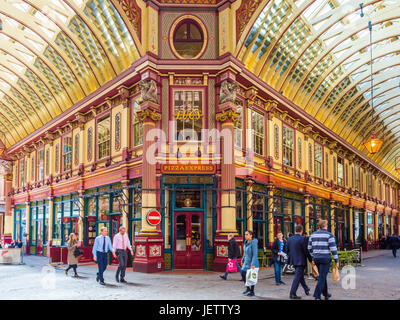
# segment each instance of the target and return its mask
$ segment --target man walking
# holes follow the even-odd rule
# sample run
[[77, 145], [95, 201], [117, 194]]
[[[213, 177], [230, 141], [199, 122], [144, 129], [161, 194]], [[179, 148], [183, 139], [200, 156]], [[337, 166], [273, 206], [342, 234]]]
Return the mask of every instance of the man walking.
[[98, 264], [98, 272], [96, 277], [96, 281], [101, 283], [101, 285], [105, 285], [104, 281], [103, 274], [107, 267], [107, 255], [108, 251], [112, 252], [113, 256], [116, 258], [115, 252], [112, 247], [111, 240], [108, 236], [108, 231], [106, 227], [102, 227], [100, 231], [101, 235], [97, 236], [94, 243], [93, 247], [92, 252], [94, 259]]
[[119, 264], [116, 274], [116, 281], [119, 282], [126, 283], [125, 278], [125, 272], [127, 265], [128, 258], [127, 249], [129, 249], [133, 257], [133, 252], [128, 235], [126, 233], [126, 227], [121, 226], [118, 233], [114, 236], [113, 243], [113, 248], [118, 258]]
[[295, 235], [289, 238], [286, 245], [287, 247], [287, 253], [289, 257], [289, 264], [295, 266], [295, 273], [290, 292], [290, 299], [301, 299], [301, 297], [297, 296], [297, 290], [300, 283], [303, 288], [306, 295], [309, 295], [310, 289], [307, 285], [304, 278], [305, 268], [307, 264], [307, 258], [312, 259], [310, 253], [308, 252], [306, 238], [302, 236], [303, 229], [302, 225], [297, 225], [295, 229]]
[[314, 296], [315, 300], [321, 300], [321, 293], [323, 294], [326, 301], [332, 296], [328, 294], [327, 281], [326, 279], [328, 274], [331, 262], [331, 252], [335, 262], [335, 266], [338, 267], [338, 256], [336, 242], [334, 236], [327, 230], [328, 226], [327, 220], [321, 220], [318, 224], [319, 229], [310, 236], [308, 244], [308, 249], [312, 257], [312, 263], [316, 265], [318, 269], [319, 275], [317, 284], [314, 292]]

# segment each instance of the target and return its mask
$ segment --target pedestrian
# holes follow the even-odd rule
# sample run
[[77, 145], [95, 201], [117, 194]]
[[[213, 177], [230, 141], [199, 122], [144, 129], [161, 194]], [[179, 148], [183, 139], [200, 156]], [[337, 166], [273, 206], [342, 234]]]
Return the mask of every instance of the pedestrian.
[[[254, 236], [254, 232], [249, 230], [245, 232], [245, 241], [243, 250], [242, 267], [242, 278], [245, 279], [248, 269], [257, 269], [257, 272], [259, 267], [258, 256], [258, 240]], [[254, 287], [256, 286], [252, 286], [246, 286], [246, 290], [242, 293], [248, 296], [255, 296]]]
[[[242, 275], [240, 266], [238, 262], [238, 257], [239, 259], [241, 255], [240, 253], [240, 249], [234, 237], [234, 233], [229, 233], [228, 236], [228, 258], [231, 262], [233, 260], [236, 265], [238, 272]], [[220, 278], [227, 280], [228, 272], [227, 273], [226, 271], [224, 275], [220, 275]]]
[[391, 237], [388, 237], [388, 240], [387, 240], [390, 247], [391, 250], [392, 248], [392, 253], [395, 259], [397, 255], [397, 251], [400, 247], [400, 237], [393, 234]]
[[335, 263], [335, 267], [339, 266], [338, 256], [336, 242], [334, 237], [328, 230], [328, 220], [321, 220], [318, 224], [319, 229], [312, 234], [309, 239], [308, 245], [308, 249], [312, 257], [312, 264], [317, 266], [319, 275], [317, 284], [313, 295], [316, 300], [321, 300], [321, 294], [325, 296], [325, 300], [327, 300], [332, 296], [328, 292], [327, 282], [326, 278], [330, 268], [331, 262], [331, 252]]
[[126, 228], [123, 226], [121, 226], [118, 233], [114, 236], [113, 243], [113, 248], [118, 258], [119, 264], [115, 277], [117, 282], [126, 283], [125, 279], [125, 273], [127, 265], [128, 260], [128, 256], [127, 249], [131, 250], [130, 251], [133, 257], [133, 252], [128, 235], [126, 233]]
[[286, 245], [288, 257], [289, 257], [289, 264], [294, 266], [295, 270], [294, 280], [293, 280], [290, 292], [290, 299], [301, 299], [301, 297], [297, 296], [297, 290], [300, 283], [303, 288], [307, 297], [310, 293], [310, 289], [307, 285], [304, 278], [305, 270], [307, 263], [307, 259], [312, 259], [310, 254], [307, 248], [307, 238], [302, 235], [303, 229], [302, 225], [297, 225], [295, 228], [295, 235], [289, 238]]
[[74, 233], [69, 234], [69, 239], [67, 244], [68, 246], [68, 253], [67, 257], [68, 267], [65, 271], [65, 273], [68, 277], [68, 271], [72, 268], [74, 271], [74, 277], [79, 277], [77, 273], [78, 257], [80, 256], [75, 256], [74, 253], [78, 246], [78, 239], [76, 234]]
[[283, 236], [282, 232], [278, 232], [277, 236], [272, 245], [271, 250], [271, 261], [272, 259], [274, 265], [275, 281], [277, 286], [279, 285], [286, 284], [281, 280], [282, 268], [285, 256], [287, 255], [285, 254], [286, 248], [286, 242], [283, 238]]
[[102, 227], [100, 230], [101, 235], [97, 236], [94, 243], [93, 247], [92, 252], [94, 259], [98, 264], [98, 272], [96, 277], [96, 281], [101, 283], [101, 285], [105, 285], [104, 281], [103, 274], [107, 267], [107, 255], [108, 251], [112, 252], [113, 256], [117, 259], [115, 252], [112, 247], [111, 240], [108, 236], [108, 231], [106, 227]]

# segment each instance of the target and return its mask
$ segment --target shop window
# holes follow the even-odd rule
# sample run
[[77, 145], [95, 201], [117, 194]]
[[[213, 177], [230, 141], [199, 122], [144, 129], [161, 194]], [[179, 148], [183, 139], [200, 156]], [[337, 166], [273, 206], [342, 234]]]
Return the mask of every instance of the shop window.
[[110, 154], [110, 116], [108, 116], [98, 121], [97, 126], [97, 148], [98, 152], [97, 157], [98, 159], [102, 159], [109, 156]]
[[79, 163], [79, 135], [78, 132], [75, 136], [74, 147], [74, 164], [76, 167]]
[[203, 32], [201, 28], [198, 23], [193, 20], [185, 20], [176, 26], [173, 36], [173, 45], [175, 52], [180, 58], [185, 59], [191, 59], [195, 58], [201, 54], [204, 44], [204, 37]]
[[53, 244], [56, 245], [61, 245], [61, 234], [62, 214], [62, 206], [60, 200], [60, 198], [54, 198], [54, 217], [53, 236]]
[[241, 148], [242, 147], [242, 143], [243, 125], [243, 109], [241, 105], [238, 105], [237, 107], [237, 111], [236, 111], [239, 115], [239, 119], [234, 124], [234, 145], [237, 147]]
[[59, 166], [60, 162], [59, 155], [59, 144], [56, 144], [55, 149], [55, 172], [59, 172]]
[[176, 208], [200, 208], [201, 206], [201, 191], [199, 190], [179, 190], [176, 194], [176, 202], [175, 204]]
[[132, 116], [133, 122], [133, 146], [138, 146], [142, 144], [143, 144], [143, 126], [142, 122], [138, 119], [137, 113], [141, 111], [140, 106], [137, 101], [134, 101], [132, 110], [133, 112]]
[[283, 225], [284, 235], [287, 240], [293, 232], [293, 220], [292, 205], [292, 201], [291, 201], [287, 199], [283, 199], [283, 207], [284, 227]]
[[327, 151], [325, 154], [325, 179], [328, 180], [329, 178], [329, 159]]
[[[134, 204], [132, 208], [131, 225], [131, 238], [132, 246], [134, 246], [136, 236], [139, 236], [142, 226], [142, 203], [141, 199], [142, 195], [141, 191], [137, 188], [131, 189], [132, 195], [131, 195]], [[165, 235], [165, 240], [167, 245], [169, 249], [170, 248], [172, 236], [169, 232], [171, 229], [171, 219], [169, 218], [165, 220], [165, 226], [168, 231]], [[137, 182], [137, 183], [139, 187], [139, 183]], [[168, 215], [169, 217], [169, 212]]]
[[23, 157], [19, 162], [19, 186], [21, 187], [25, 186], [25, 161]]
[[35, 158], [32, 154], [31, 159], [31, 180], [32, 182], [35, 181]]
[[316, 177], [321, 178], [322, 178], [323, 168], [322, 169], [323, 159], [323, 150], [322, 146], [318, 144], [314, 144], [314, 172]]
[[115, 122], [114, 126], [115, 134], [115, 147], [114, 145], [115, 151], [119, 151], [121, 146], [121, 113], [117, 113], [115, 116]]
[[302, 169], [302, 142], [301, 138], [298, 138], [298, 168]]
[[276, 160], [280, 159], [279, 158], [279, 129], [278, 125], [275, 124], [274, 127], [274, 155]]
[[339, 157], [337, 159], [337, 180], [338, 184], [342, 186], [344, 183], [343, 178], [343, 174], [344, 162], [343, 158]]
[[287, 166], [293, 167], [294, 165], [294, 130], [291, 129], [285, 126], [284, 125], [282, 129], [283, 149], [283, 164]]
[[44, 179], [44, 149], [42, 149], [38, 151], [37, 156], [37, 164], [38, 180], [41, 181]]
[[333, 181], [336, 182], [337, 178], [337, 163], [335, 155], [333, 158]]
[[48, 149], [47, 148], [46, 152], [45, 167], [46, 175], [47, 177], [50, 173], [50, 150]]
[[202, 140], [201, 131], [203, 128], [203, 91], [181, 90], [183, 91], [174, 91], [173, 95], [174, 97], [174, 115], [176, 122], [176, 139], [180, 141], [190, 140], [195, 141]]
[[260, 155], [264, 155], [264, 126], [265, 128], [264, 121], [264, 114], [260, 113], [256, 111], [251, 111], [252, 117], [252, 126], [254, 137], [253, 144], [253, 150], [256, 154]]
[[266, 225], [267, 223], [266, 219], [265, 204], [265, 198], [266, 194], [260, 193], [253, 193], [252, 198], [252, 205], [251, 207], [253, 219], [253, 231], [255, 232], [255, 236], [258, 240], [258, 249], [263, 249], [265, 245], [266, 233]]
[[62, 158], [63, 166], [62, 170], [65, 171], [71, 170], [72, 166], [72, 136], [65, 136], [64, 138], [63, 136], [62, 154]]
[[244, 216], [243, 199], [243, 195], [244, 191], [240, 190], [237, 190], [236, 193], [236, 228], [240, 236], [244, 234]]
[[92, 160], [92, 156], [93, 136], [93, 129], [91, 128], [89, 128], [87, 132], [87, 160], [90, 162]]

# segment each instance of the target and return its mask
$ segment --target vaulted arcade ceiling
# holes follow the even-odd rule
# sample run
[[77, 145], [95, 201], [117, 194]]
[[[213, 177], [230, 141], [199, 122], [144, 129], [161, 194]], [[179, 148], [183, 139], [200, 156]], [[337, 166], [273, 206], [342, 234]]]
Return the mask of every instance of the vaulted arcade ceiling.
[[113, 4], [107, 0], [0, 0], [0, 18], [2, 22], [2, 29], [0, 33], [0, 131], [4, 134], [3, 138], [7, 147], [14, 144], [75, 104], [124, 70], [139, 57], [132, 35]]
[[[394, 173], [394, 157], [400, 154], [400, 11], [400, 0], [268, 0], [264, 1], [250, 0], [246, 7], [248, 20], [246, 28], [239, 24], [240, 40], [236, 50], [237, 55], [251, 71], [305, 110], [311, 115], [363, 152], [368, 153], [363, 144], [373, 132], [385, 141], [381, 151], [370, 157], [390, 172]], [[370, 54], [370, 34], [368, 21], [372, 21], [372, 33], [374, 109], [371, 105]]]

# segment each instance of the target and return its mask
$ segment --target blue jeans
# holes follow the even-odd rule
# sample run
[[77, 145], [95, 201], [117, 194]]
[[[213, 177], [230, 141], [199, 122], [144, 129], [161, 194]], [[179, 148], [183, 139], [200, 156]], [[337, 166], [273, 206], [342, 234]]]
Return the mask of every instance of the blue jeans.
[[[234, 261], [235, 259], [236, 263], [237, 269], [240, 274], [242, 274], [242, 271], [238, 262], [237, 258], [233, 258]], [[226, 279], [229, 273], [227, 272], [225, 272], [224, 276]]]
[[278, 261], [275, 261], [274, 264], [275, 278], [276, 284], [278, 284], [282, 282], [281, 279], [282, 267], [282, 263]]
[[297, 290], [300, 283], [301, 285], [305, 291], [306, 292], [308, 292], [310, 290], [305, 281], [304, 277], [304, 273], [305, 267], [303, 266], [295, 266], [295, 273], [290, 292], [290, 296], [296, 296]]
[[325, 296], [325, 298], [328, 294], [327, 281], [327, 277], [330, 267], [331, 263], [331, 259], [330, 257], [328, 258], [315, 258], [314, 261], [318, 269], [319, 274], [318, 279], [318, 280], [313, 296], [316, 298], [321, 299], [321, 294]]
[[107, 267], [107, 253], [97, 251], [97, 255], [98, 271], [97, 275], [98, 275], [100, 282], [104, 282], [103, 274]]

